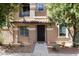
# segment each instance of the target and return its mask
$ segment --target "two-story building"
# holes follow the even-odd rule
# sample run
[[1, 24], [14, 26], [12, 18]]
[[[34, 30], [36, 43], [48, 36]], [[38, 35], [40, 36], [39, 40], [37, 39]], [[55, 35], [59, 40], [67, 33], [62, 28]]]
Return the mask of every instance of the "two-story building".
[[11, 21], [12, 26], [13, 25], [10, 30], [11, 30], [12, 34], [8, 34], [10, 33], [8, 32], [7, 31], [8, 35], [6, 33], [4, 33], [4, 37], [6, 37], [6, 34], [8, 37], [9, 38], [5, 38], [5, 45], [6, 44], [10, 43], [21, 44], [28, 45], [35, 44], [37, 42], [46, 42], [48, 46], [52, 46], [53, 41], [54, 42], [58, 42], [56, 43], [61, 44], [64, 42], [65, 42], [65, 45], [71, 47], [73, 43], [73, 42], [70, 35], [69, 35], [68, 31], [66, 27], [62, 25], [59, 25], [51, 23], [51, 22], [48, 18], [47, 13], [46, 4], [40, 3], [22, 3], [24, 4], [19, 4], [20, 6], [18, 7], [20, 7], [17, 13], [16, 14], [15, 18], [16, 18], [15, 20]]

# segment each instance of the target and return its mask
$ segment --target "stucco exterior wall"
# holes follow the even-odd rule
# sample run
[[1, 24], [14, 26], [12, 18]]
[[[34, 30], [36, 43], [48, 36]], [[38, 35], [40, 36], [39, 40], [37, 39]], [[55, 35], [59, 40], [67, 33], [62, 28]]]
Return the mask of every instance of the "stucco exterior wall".
[[47, 41], [48, 45], [53, 45], [51, 44], [57, 40], [57, 27], [53, 26], [51, 27], [47, 27], [46, 31], [47, 29]]
[[53, 42], [56, 42], [58, 44], [63, 44], [61, 43], [65, 42], [65, 46], [71, 47], [73, 44], [72, 40], [70, 35], [68, 33], [69, 37], [68, 38], [64, 37], [59, 37], [58, 34], [58, 28], [55, 24], [55, 26], [52, 25], [52, 27], [48, 27], [47, 30], [47, 42], [49, 46], [52, 46]]
[[35, 11], [35, 16], [46, 16], [46, 10], [40, 12], [39, 11]]
[[[36, 4], [35, 3], [30, 3], [30, 16], [25, 16], [25, 18], [30, 18], [33, 19], [36, 18], [38, 16], [38, 18], [40, 18], [40, 16], [44, 16], [47, 17], [47, 11], [45, 7], [45, 10], [41, 12], [36, 10]], [[17, 11], [16, 12], [14, 12], [13, 20], [18, 20], [18, 21], [23, 20], [24, 17], [20, 17], [19, 15], [20, 15], [20, 12], [21, 11], [20, 8], [17, 8]], [[20, 7], [20, 6], [19, 6]]]
[[[17, 43], [22, 43], [27, 45], [30, 44], [35, 44], [37, 41], [37, 26], [38, 24], [21, 24], [16, 23], [14, 28], [13, 29], [13, 34], [8, 31], [8, 30], [6, 31], [2, 31], [4, 39], [5, 39], [4, 41], [4, 45], [5, 44], [14, 43], [12, 42]], [[59, 37], [58, 34], [58, 27], [55, 25], [50, 26], [45, 24], [44, 23], [45, 27], [45, 42], [46, 42], [48, 46], [52, 46], [53, 41], [54, 42], [58, 42], [56, 43], [61, 44], [64, 42], [65, 42], [65, 45], [71, 47], [73, 43], [73, 39], [72, 41], [70, 34], [68, 38], [63, 37]], [[29, 36], [25, 37], [23, 35], [23, 37], [19, 35], [19, 30], [20, 32], [19, 27], [20, 26], [27, 26], [27, 27], [29, 31]], [[41, 25], [43, 24], [39, 24], [40, 25]], [[72, 32], [73, 32], [73, 31], [72, 30]]]
[[[32, 25], [28, 24], [22, 24], [24, 23], [20, 24], [16, 23], [15, 25], [18, 30], [14, 30], [13, 34], [14, 32], [13, 38], [14, 36], [14, 44], [17, 40], [17, 43], [28, 45], [29, 44], [34, 44], [32, 43], [36, 42], [36, 36], [37, 38], [36, 31], [36, 27], [33, 23]], [[22, 36], [20, 35], [20, 31], [19, 26], [26, 26], [29, 31], [29, 35], [27, 36]], [[16, 36], [17, 34], [17, 38], [16, 40]]]
[[34, 25], [30, 25], [29, 30], [29, 39], [31, 44], [35, 43], [37, 40], [36, 28], [36, 26]]
[[11, 44], [13, 41], [13, 34], [9, 32], [11, 31], [8, 30], [3, 30], [1, 31], [3, 40], [3, 44]]

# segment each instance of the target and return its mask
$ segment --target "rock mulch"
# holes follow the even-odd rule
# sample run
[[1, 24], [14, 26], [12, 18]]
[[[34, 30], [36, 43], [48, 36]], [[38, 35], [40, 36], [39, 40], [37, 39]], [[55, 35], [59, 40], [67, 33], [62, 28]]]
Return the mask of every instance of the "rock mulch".
[[48, 49], [48, 50], [50, 54], [54, 53], [60, 55], [68, 55], [66, 56], [71, 55], [75, 56], [79, 55], [79, 49], [77, 48], [59, 48], [58, 51], [54, 51], [53, 49], [49, 48]]
[[25, 46], [16, 46], [9, 48], [11, 47], [1, 46], [0, 47], [0, 55], [4, 55], [15, 56], [78, 56], [79, 54], [79, 49], [75, 48], [61, 48], [57, 50], [59, 51], [54, 51], [53, 49], [49, 48], [48, 49], [46, 43], [36, 43], [35, 45]]
[[28, 54], [33, 52], [34, 46], [33, 45], [27, 46], [19, 46], [15, 45], [17, 46], [10, 46], [12, 47], [8, 46], [0, 46], [0, 55], [7, 55], [5, 54], [9, 55], [13, 55], [13, 54], [17, 55], [17, 52], [19, 54], [24, 53], [28, 53], [27, 56]]

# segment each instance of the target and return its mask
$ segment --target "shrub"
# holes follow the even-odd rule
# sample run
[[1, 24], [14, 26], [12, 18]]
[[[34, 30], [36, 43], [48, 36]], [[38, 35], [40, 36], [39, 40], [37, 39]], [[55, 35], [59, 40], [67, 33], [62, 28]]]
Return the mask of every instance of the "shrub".
[[4, 39], [2, 33], [0, 31], [0, 46], [4, 45], [3, 44]]
[[58, 50], [60, 47], [60, 45], [55, 42], [54, 42], [52, 46], [53, 46], [53, 50], [55, 51], [59, 51]]

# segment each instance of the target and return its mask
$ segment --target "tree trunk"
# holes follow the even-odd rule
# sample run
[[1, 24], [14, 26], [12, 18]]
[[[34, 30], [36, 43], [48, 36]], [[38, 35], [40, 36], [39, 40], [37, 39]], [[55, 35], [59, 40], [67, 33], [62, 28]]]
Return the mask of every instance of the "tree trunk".
[[77, 32], [76, 26], [74, 24], [73, 28], [74, 28], [73, 40], [73, 47], [75, 47], [75, 42], [74, 44], [75, 40], [75, 39]]

